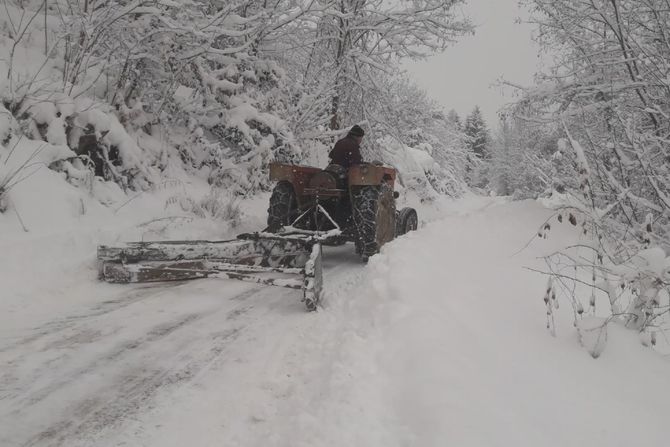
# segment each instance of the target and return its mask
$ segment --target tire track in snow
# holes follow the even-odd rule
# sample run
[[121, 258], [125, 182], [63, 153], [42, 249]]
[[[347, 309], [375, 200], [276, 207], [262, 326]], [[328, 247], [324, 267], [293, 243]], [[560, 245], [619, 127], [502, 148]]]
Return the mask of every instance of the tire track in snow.
[[57, 422], [28, 440], [23, 446], [30, 447], [44, 445], [61, 445], [65, 443], [90, 442], [103, 432], [117, 428], [126, 420], [133, 419], [136, 414], [142, 412], [149, 406], [152, 399], [160, 392], [168, 392], [172, 388], [177, 387], [192, 379], [222, 353], [227, 345], [239, 337], [241, 330], [236, 328], [221, 333], [210, 347], [206, 355], [196, 359], [186, 356], [179, 359], [185, 361], [181, 366], [173, 368], [148, 368], [140, 366], [124, 375], [108, 386], [109, 390], [114, 390], [99, 397], [84, 400], [76, 405], [67, 418]]
[[[29, 404], [34, 404], [46, 398], [53, 392], [73, 381], [78, 377], [88, 372], [114, 362], [131, 351], [141, 349], [144, 345], [157, 342], [185, 325], [190, 324], [205, 317], [206, 313], [200, 314], [189, 314], [177, 319], [156, 325], [149, 330], [145, 336], [138, 339], [126, 341], [119, 344], [109, 353], [78, 369], [74, 372], [70, 371], [65, 379], [60, 382], [50, 384], [49, 386], [40, 390], [32, 397], [28, 399]], [[74, 347], [87, 333], [99, 334], [101, 331], [94, 331], [89, 328], [84, 328], [75, 335], [69, 336], [52, 343], [50, 348]], [[244, 306], [237, 306], [226, 315], [226, 320], [232, 320], [248, 311]], [[244, 301], [258, 292], [260, 288], [254, 288], [233, 297], [239, 301]], [[28, 386], [34, 382], [34, 377], [28, 377], [23, 380]], [[51, 367], [56, 361], [66, 357], [61, 355], [58, 359], [50, 360], [46, 366]], [[103, 337], [97, 335], [97, 338], [86, 340], [86, 343], [93, 343]], [[45, 371], [37, 370], [35, 375], [40, 375]], [[0, 393], [0, 400], [7, 398]], [[5, 384], [0, 378], [0, 386]]]
[[[102, 355], [72, 370], [66, 365], [55, 380], [48, 380], [48, 384], [34, 391], [29, 389], [35, 380], [47, 378], [54, 373], [47, 365], [38, 369], [29, 377], [22, 377], [11, 396], [0, 392], [0, 403], [4, 402], [11, 411], [0, 419], [7, 421], [14, 419], [18, 420], [44, 406], [59, 402], [59, 397], [67, 388], [76, 390], [79, 383], [91, 382], [91, 377], [110, 375], [113, 380], [93, 381], [99, 390], [75, 398], [58, 416], [58, 420], [36, 428], [38, 432], [25, 441], [10, 444], [27, 446], [46, 445], [60, 445], [70, 439], [88, 439], [96, 434], [120, 425], [123, 421], [144, 410], [157, 393], [170, 390], [190, 380], [224, 353], [227, 347], [243, 332], [245, 325], [239, 323], [246, 313], [255, 308], [248, 300], [264, 288], [256, 287], [227, 298], [223, 302], [234, 306], [221, 306], [213, 311], [187, 314], [150, 326], [143, 337], [116, 344]], [[166, 363], [165, 358], [166, 339], [170, 340], [168, 354], [170, 361]], [[66, 343], [69, 335], [51, 346], [57, 350], [59, 342]], [[196, 330], [202, 326], [212, 329], [202, 334]], [[118, 372], [118, 365], [129, 364], [128, 368]], [[0, 382], [0, 389], [6, 389], [7, 382]], [[0, 445], [4, 443], [0, 434]]]
[[[32, 406], [47, 398], [53, 393], [76, 381], [82, 376], [94, 371], [105, 367], [115, 362], [120, 358], [134, 350], [140, 349], [147, 345], [158, 341], [183, 326], [201, 318], [205, 315], [191, 314], [173, 321], [155, 326], [143, 338], [123, 342], [117, 345], [113, 350], [74, 370], [70, 370], [59, 380], [52, 381], [47, 385], [15, 401], [20, 407], [12, 413], [22, 412], [23, 406]], [[0, 396], [0, 400], [21, 396], [23, 389], [31, 384], [36, 376], [42, 376], [52, 370], [51, 365], [45, 365], [46, 367], [35, 371], [34, 375], [23, 380], [15, 394], [8, 396]]]
[[[121, 310], [140, 301], [155, 297], [170, 289], [181, 286], [184, 282], [162, 284], [143, 286], [137, 287], [119, 297], [103, 301], [92, 307], [86, 313], [71, 315], [51, 321], [33, 329], [33, 333], [5, 346], [0, 346], [0, 354], [15, 350], [21, 350], [30, 344], [51, 336], [73, 328], [83, 321], [98, 317]], [[146, 293], [147, 289], [154, 293]]]
[[[35, 350], [32, 345], [42, 340], [46, 344], [37, 350], [46, 353], [57, 350], [59, 354], [44, 361], [43, 365], [44, 369], [51, 369], [67, 361], [71, 353], [70, 349], [75, 348], [79, 345], [91, 344], [100, 341], [103, 337], [103, 333], [98, 329], [91, 327], [94, 322], [89, 321], [102, 317], [143, 301], [159, 296], [167, 290], [172, 290], [175, 284], [156, 287], [144, 286], [134, 289], [118, 298], [104, 301], [91, 308], [91, 312], [82, 313], [57, 319], [36, 328], [34, 333], [7, 347], [0, 349], [0, 360], [2, 360], [3, 372], [0, 376], [0, 401], [12, 396], [8, 390], [19, 387], [21, 381], [29, 384], [34, 382], [34, 377], [23, 374], [20, 376], [14, 372], [23, 364], [35, 357]], [[37, 376], [42, 374], [41, 368], [33, 371]], [[49, 341], [49, 337], [62, 335]], [[107, 303], [116, 304], [111, 306]]]
[[[106, 300], [91, 308], [91, 312], [82, 313], [57, 319], [35, 329], [36, 333], [23, 338], [21, 341], [0, 350], [0, 362], [2, 372], [0, 376], [0, 401], [14, 397], [21, 391], [21, 383], [31, 384], [47, 370], [57, 368], [69, 360], [78, 345], [88, 345], [105, 340], [105, 335], [97, 327], [99, 317], [109, 317], [114, 313], [123, 310], [127, 307], [158, 297], [162, 294], [175, 291], [177, 287], [189, 282], [163, 283], [156, 285], [138, 287], [116, 299]], [[18, 375], [16, 371], [25, 362], [34, 358], [36, 349], [42, 354], [58, 353], [42, 362], [41, 368], [34, 369], [32, 377], [25, 374]], [[253, 288], [231, 298], [242, 302], [258, 291]], [[126, 349], [134, 349], [141, 340], [124, 343], [118, 350], [119, 354]], [[152, 330], [158, 333], [166, 328], [158, 327]], [[42, 341], [42, 347], [33, 347], [38, 341]], [[49, 338], [57, 335], [61, 336], [50, 341]], [[164, 323], [168, 326], [172, 323]]]

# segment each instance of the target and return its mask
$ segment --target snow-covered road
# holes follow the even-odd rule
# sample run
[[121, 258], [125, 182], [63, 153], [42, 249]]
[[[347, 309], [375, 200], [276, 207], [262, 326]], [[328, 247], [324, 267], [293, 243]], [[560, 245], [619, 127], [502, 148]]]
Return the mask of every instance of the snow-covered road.
[[0, 446], [421, 446], [604, 446], [627, 445], [666, 446], [670, 440], [664, 425], [670, 406], [670, 363], [618, 328], [610, 332], [610, 345], [600, 359], [594, 360], [578, 345], [569, 317], [560, 320], [557, 339], [546, 332], [542, 296], [545, 278], [521, 267], [539, 265], [536, 256], [571, 236], [568, 228], [557, 229], [548, 241], [538, 240], [514, 257], [550, 213], [533, 202], [508, 203], [473, 197], [454, 206], [443, 218], [387, 246], [364, 267], [347, 246], [326, 250], [326, 297], [320, 311], [306, 314], [295, 291], [217, 280], [147, 286], [116, 286], [94, 282], [72, 283], [58, 293], [89, 298], [48, 304], [50, 315], [34, 314], [34, 306], [11, 308], [0, 341]]

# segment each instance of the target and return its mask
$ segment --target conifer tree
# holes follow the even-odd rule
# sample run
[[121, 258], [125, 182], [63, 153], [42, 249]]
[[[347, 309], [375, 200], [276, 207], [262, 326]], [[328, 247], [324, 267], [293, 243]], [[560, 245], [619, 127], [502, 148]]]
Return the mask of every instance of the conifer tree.
[[480, 159], [486, 159], [490, 158], [490, 153], [489, 148], [490, 138], [488, 129], [480, 110], [478, 106], [476, 106], [467, 118], [465, 122], [464, 131], [470, 139], [468, 143], [470, 150]]
[[451, 109], [448, 113], [446, 118], [448, 122], [454, 126], [454, 128], [459, 129], [457, 130], [462, 130], [462, 124], [461, 119], [457, 112], [453, 109]]

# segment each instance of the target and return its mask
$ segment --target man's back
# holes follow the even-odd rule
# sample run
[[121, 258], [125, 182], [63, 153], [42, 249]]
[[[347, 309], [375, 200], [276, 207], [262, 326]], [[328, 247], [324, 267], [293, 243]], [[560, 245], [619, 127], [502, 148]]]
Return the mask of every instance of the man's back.
[[353, 165], [362, 163], [362, 157], [360, 151], [360, 145], [356, 138], [350, 135], [338, 141], [337, 142], [329, 155], [332, 163], [340, 165], [347, 169]]

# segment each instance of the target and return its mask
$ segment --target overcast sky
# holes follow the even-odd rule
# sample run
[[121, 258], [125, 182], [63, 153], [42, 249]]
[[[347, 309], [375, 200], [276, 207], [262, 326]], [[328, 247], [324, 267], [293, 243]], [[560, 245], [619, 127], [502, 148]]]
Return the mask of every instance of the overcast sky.
[[424, 62], [412, 62], [405, 64], [405, 68], [415, 81], [448, 110], [453, 108], [463, 117], [469, 113], [475, 105], [479, 105], [490, 128], [497, 127], [497, 110], [505, 104], [514, 100], [508, 88], [503, 91], [494, 85], [501, 77], [519, 84], [529, 85], [538, 66], [537, 46], [531, 41], [532, 25], [514, 23], [518, 17], [527, 17], [527, 13], [518, 8], [518, 0], [468, 0], [468, 4], [462, 8], [477, 26], [474, 36], [465, 37], [444, 52]]

